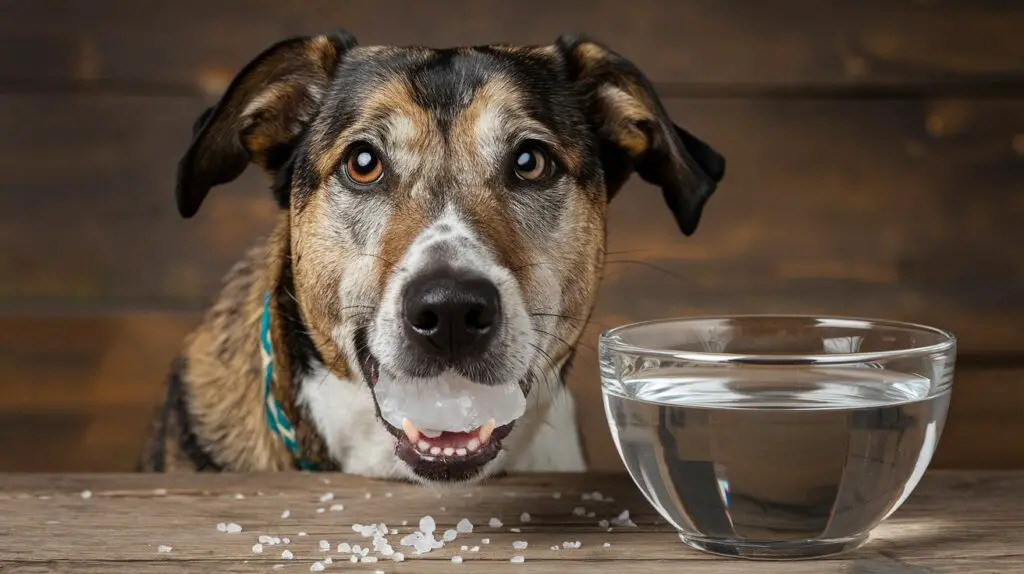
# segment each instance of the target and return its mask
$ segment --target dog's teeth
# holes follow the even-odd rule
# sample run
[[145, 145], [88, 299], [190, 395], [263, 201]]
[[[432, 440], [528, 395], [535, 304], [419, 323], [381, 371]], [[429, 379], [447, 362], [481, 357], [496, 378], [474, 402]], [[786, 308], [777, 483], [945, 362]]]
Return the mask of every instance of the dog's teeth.
[[444, 455], [446, 456], [450, 456], [454, 455], [455, 451], [453, 447], [448, 447], [443, 450]]
[[429, 443], [423, 440], [420, 440], [417, 445], [418, 449], [424, 453], [429, 451], [430, 447]]
[[440, 454], [442, 450], [440, 447], [435, 446], [430, 449], [431, 454], [436, 456]]
[[490, 439], [495, 427], [495, 423], [494, 419], [492, 419], [482, 427], [479, 432], [479, 439], [481, 444], [486, 444]]
[[481, 445], [480, 441], [474, 437], [468, 442], [467, 447], [468, 451], [473, 452], [477, 450]]
[[467, 449], [465, 448], [459, 448], [455, 451], [458, 456], [466, 456], [467, 454]]
[[415, 444], [419, 441], [420, 437], [420, 432], [407, 417], [403, 421], [403, 428], [406, 435], [411, 443]]

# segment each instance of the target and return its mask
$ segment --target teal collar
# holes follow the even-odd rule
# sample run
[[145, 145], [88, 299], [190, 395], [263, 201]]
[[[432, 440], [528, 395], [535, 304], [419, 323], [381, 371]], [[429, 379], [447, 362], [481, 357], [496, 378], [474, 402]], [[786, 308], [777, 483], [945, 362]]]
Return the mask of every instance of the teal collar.
[[270, 303], [271, 297], [268, 292], [264, 297], [259, 336], [261, 356], [264, 370], [263, 387], [263, 399], [265, 415], [265, 419], [269, 429], [280, 438], [293, 457], [300, 469], [313, 471], [318, 470], [317, 466], [304, 458], [296, 441], [295, 430], [274, 394], [272, 389], [273, 377], [273, 351], [270, 332]]

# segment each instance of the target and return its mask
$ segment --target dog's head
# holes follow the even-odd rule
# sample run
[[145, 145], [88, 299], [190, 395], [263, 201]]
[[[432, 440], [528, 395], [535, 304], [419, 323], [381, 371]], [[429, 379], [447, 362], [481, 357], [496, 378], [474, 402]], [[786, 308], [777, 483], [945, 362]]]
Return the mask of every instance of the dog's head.
[[[359, 47], [349, 34], [340, 33], [282, 41], [265, 51], [240, 72], [217, 105], [198, 118], [191, 146], [179, 165], [178, 208], [185, 218], [194, 215], [211, 187], [236, 179], [251, 161], [273, 175], [275, 200], [289, 212], [292, 272], [303, 317], [320, 346], [328, 346], [351, 367], [346, 371], [372, 387], [382, 378], [428, 392], [431, 385], [455, 385], [470, 395], [512, 385], [525, 396], [557, 377], [591, 312], [604, 259], [606, 206], [633, 172], [659, 188], [682, 233], [694, 233], [704, 205], [724, 173], [724, 159], [706, 144], [671, 121], [647, 78], [630, 62], [601, 44], [579, 37], [562, 37], [548, 46], [489, 46], [437, 50], [418, 47]], [[500, 452], [516, 421], [467, 425], [452, 411], [424, 428], [414, 420], [377, 417], [396, 439], [396, 453], [419, 477], [458, 481], [480, 475]]]

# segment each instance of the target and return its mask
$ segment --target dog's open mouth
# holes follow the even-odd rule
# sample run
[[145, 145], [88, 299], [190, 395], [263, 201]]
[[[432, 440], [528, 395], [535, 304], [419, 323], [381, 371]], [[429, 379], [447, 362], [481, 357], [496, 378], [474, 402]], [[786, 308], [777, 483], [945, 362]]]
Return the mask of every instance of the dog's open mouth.
[[377, 393], [382, 377], [381, 365], [365, 344], [365, 333], [359, 333], [356, 340], [362, 374], [373, 392], [377, 418], [389, 433], [397, 439], [396, 454], [419, 477], [435, 481], [462, 481], [471, 479], [479, 474], [487, 463], [496, 458], [502, 449], [502, 441], [511, 433], [516, 420], [505, 422], [491, 418], [471, 429], [449, 430], [434, 430], [426, 426], [420, 428], [409, 418], [398, 415], [386, 402], [387, 412], [382, 408], [382, 403]]

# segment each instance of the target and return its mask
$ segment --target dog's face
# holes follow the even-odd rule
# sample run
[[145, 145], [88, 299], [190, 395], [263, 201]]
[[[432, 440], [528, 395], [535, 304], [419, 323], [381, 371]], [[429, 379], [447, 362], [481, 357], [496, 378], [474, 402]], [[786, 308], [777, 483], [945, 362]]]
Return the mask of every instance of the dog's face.
[[[670, 121], [646, 79], [634, 66], [606, 48], [587, 40], [563, 38], [546, 47], [499, 46], [437, 50], [422, 48], [360, 47], [345, 33], [286, 41], [268, 49], [239, 74], [218, 106], [205, 113], [196, 124], [193, 144], [180, 165], [178, 199], [182, 215], [192, 216], [211, 186], [236, 178], [251, 160], [274, 175], [276, 200], [289, 211], [292, 272], [302, 315], [323, 355], [339, 358], [333, 368], [374, 388], [380, 377], [423, 389], [455, 383], [468, 395], [510, 385], [526, 397], [540, 385], [554, 384], [586, 322], [594, 302], [604, 257], [606, 205], [633, 171], [660, 188], [683, 233], [693, 233], [705, 201], [723, 175], [724, 160], [708, 146]], [[378, 419], [396, 439], [396, 455], [423, 479], [462, 480], [485, 474], [517, 421], [432, 420], [429, 429], [391, 411]]]

